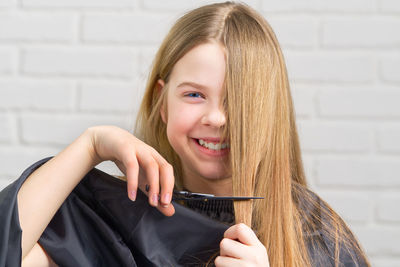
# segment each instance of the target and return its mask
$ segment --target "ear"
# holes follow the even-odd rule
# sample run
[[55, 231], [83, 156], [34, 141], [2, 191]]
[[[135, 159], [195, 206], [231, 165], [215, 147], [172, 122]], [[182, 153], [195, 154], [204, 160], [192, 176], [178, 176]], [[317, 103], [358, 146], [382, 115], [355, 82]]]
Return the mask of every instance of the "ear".
[[[156, 86], [155, 90], [156, 90], [158, 95], [160, 95], [162, 90], [164, 90], [165, 86], [165, 82], [161, 79], [159, 79], [156, 84]], [[160, 112], [161, 117], [164, 123], [166, 123], [166, 119], [164, 105], [161, 105]]]

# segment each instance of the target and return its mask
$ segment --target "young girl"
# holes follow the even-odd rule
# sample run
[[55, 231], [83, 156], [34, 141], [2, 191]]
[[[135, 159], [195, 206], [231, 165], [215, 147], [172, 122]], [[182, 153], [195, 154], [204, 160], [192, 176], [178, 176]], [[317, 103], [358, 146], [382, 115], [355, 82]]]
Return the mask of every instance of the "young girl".
[[[7, 215], [0, 218], [10, 235], [3, 239], [0, 266], [17, 266], [19, 259], [24, 267], [33, 262], [44, 267], [56, 263], [63, 266], [113, 266], [112, 258], [147, 266], [189, 264], [176, 256], [182, 242], [186, 254], [191, 254], [186, 246], [201, 247], [208, 242], [217, 246], [219, 253], [212, 251], [204, 256], [193, 255], [219, 266], [370, 266], [365, 255], [350, 230], [338, 215], [314, 193], [307, 188], [302, 162], [286, 68], [280, 47], [272, 29], [262, 16], [244, 4], [227, 2], [204, 6], [189, 12], [177, 21], [163, 42], [156, 56], [137, 119], [135, 135], [114, 126], [91, 127], [54, 158], [43, 160], [30, 167], [19, 180], [4, 190], [0, 195], [2, 211], [9, 207]], [[185, 202], [183, 206], [175, 202], [171, 203], [174, 189], [211, 194], [218, 196], [255, 196], [264, 198], [244, 201], [218, 200]], [[115, 178], [110, 179], [93, 167], [104, 160], [113, 160], [125, 176], [127, 184]], [[148, 202], [165, 215], [154, 214], [155, 208], [143, 205], [143, 192], [148, 195]], [[22, 245], [22, 251], [12, 252], [9, 245]], [[213, 224], [223, 226], [222, 236], [212, 234], [221, 230]], [[106, 247], [101, 247], [105, 239], [114, 241]], [[172, 244], [174, 238], [180, 241], [165, 249], [164, 243]], [[97, 263], [75, 259], [97, 259]], [[163, 222], [159, 224], [151, 217]], [[208, 230], [198, 234], [203, 228]]]

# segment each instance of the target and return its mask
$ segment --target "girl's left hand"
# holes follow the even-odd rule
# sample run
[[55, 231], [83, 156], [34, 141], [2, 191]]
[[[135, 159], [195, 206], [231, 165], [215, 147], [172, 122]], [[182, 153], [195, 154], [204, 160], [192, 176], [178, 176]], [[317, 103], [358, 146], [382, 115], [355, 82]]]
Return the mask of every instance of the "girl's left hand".
[[260, 266], [269, 267], [269, 263], [267, 251], [265, 247], [257, 237], [253, 230], [243, 223], [241, 223], [232, 226], [225, 231], [224, 237], [220, 243], [220, 255], [215, 260], [215, 267], [223, 267], [227, 266], [231, 267], [238, 266], [253, 266], [251, 267]]

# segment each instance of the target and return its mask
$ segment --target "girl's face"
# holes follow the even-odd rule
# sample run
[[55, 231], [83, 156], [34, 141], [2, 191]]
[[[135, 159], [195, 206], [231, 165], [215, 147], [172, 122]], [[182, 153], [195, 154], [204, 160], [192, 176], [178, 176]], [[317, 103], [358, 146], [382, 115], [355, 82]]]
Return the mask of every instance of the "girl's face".
[[[163, 106], [160, 111], [163, 120], [167, 125], [167, 135], [170, 143], [182, 161], [185, 183], [187, 178], [197, 183], [207, 183], [230, 177], [225, 166], [228, 164], [229, 148], [217, 149], [208, 148], [199, 144], [205, 142], [209, 144], [215, 144], [220, 140], [222, 129], [226, 122], [226, 118], [221, 104], [225, 74], [225, 60], [224, 49], [219, 43], [206, 43], [197, 46], [184, 55], [175, 65], [171, 73], [169, 82], [166, 86], [168, 102], [168, 119]], [[161, 89], [165, 86], [163, 81], [159, 79], [158, 84]]]

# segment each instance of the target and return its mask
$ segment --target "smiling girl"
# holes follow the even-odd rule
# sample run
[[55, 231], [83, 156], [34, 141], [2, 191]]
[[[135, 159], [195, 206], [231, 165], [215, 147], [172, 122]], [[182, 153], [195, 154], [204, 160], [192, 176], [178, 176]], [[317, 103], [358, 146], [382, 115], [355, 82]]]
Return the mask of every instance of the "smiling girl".
[[[148, 202], [166, 216], [172, 216], [180, 204], [171, 201], [174, 189], [212, 194], [218, 196], [256, 196], [265, 198], [260, 200], [191, 202], [185, 204], [188, 208], [229, 225], [223, 236], [218, 240], [219, 256], [209, 259], [219, 266], [370, 266], [356, 239], [344, 222], [327, 204], [307, 188], [302, 162], [286, 68], [280, 47], [272, 29], [262, 16], [244, 4], [228, 2], [204, 6], [189, 12], [177, 21], [163, 42], [155, 58], [138, 117], [134, 135], [114, 126], [92, 126], [60, 153], [27, 174], [20, 188], [16, 186], [22, 250], [20, 255], [24, 267], [34, 262], [47, 266], [54, 263], [38, 241], [60, 206], [71, 198], [71, 193], [92, 172], [93, 167], [105, 160], [112, 160], [125, 175], [127, 192], [131, 201], [137, 202], [138, 188], [148, 195]], [[185, 236], [189, 231], [171, 233]], [[147, 193], [144, 186], [149, 184]]]

